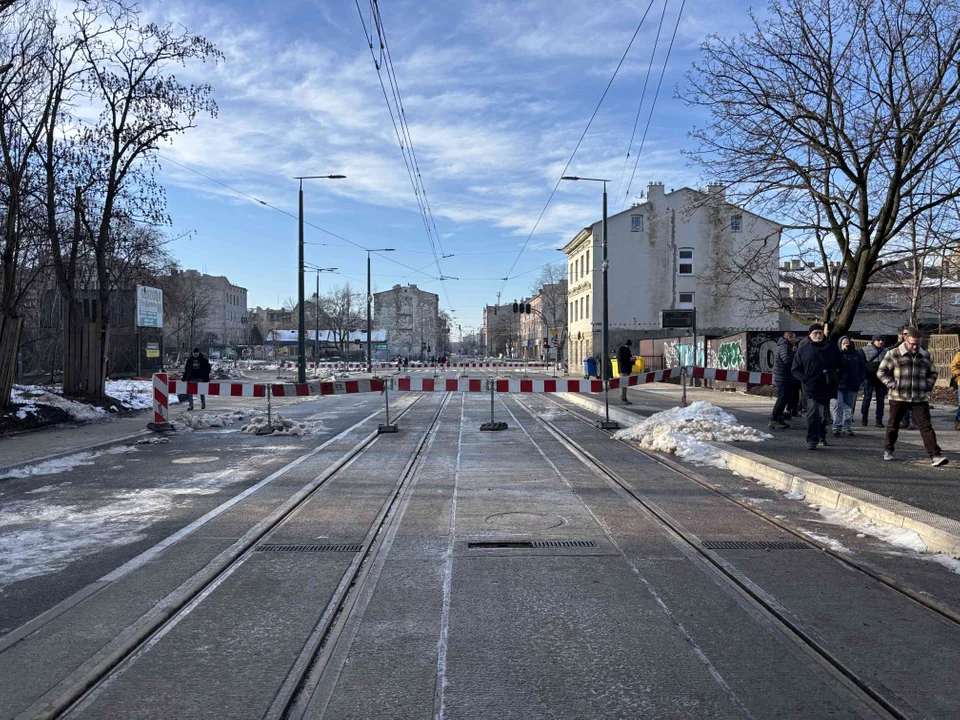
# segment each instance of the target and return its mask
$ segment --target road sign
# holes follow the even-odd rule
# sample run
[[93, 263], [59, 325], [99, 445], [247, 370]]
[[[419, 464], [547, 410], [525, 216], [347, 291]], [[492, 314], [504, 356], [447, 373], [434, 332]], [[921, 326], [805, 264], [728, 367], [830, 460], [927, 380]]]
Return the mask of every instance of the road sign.
[[163, 294], [161, 289], [137, 285], [136, 290], [136, 310], [137, 314], [135, 326], [140, 327], [163, 328]]
[[159, 343], [147, 343], [146, 346], [145, 354], [147, 358], [159, 358], [160, 356]]
[[661, 328], [691, 328], [695, 326], [695, 309], [690, 309], [686, 310], [661, 310]]

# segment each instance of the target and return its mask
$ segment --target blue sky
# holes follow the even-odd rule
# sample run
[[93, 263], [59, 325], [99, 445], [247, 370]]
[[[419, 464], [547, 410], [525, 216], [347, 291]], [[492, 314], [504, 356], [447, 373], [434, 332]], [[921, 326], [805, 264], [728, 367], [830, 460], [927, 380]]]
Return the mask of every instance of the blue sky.
[[[225, 53], [224, 63], [189, 67], [177, 74], [211, 81], [221, 110], [163, 149], [161, 155], [294, 214], [297, 208], [296, 175], [342, 173], [346, 181], [307, 181], [306, 220], [363, 246], [398, 248], [388, 256], [408, 268], [374, 257], [374, 290], [411, 282], [437, 293], [465, 331], [480, 325], [482, 305], [492, 303], [514, 261], [501, 301], [528, 294], [538, 266], [564, 257], [556, 249], [599, 216], [600, 187], [589, 183], [563, 183], [522, 256], [517, 257], [650, 0], [589, 4], [578, 0], [444, 0], [383, 0], [379, 3], [424, 183], [445, 253], [455, 255], [441, 262], [447, 291], [438, 280], [429, 245], [354, 2], [321, 0], [209, 1], [148, 3], [149, 11], [208, 37]], [[248, 304], [274, 306], [296, 295], [297, 222], [170, 162], [161, 160], [174, 236], [192, 232], [169, 246], [182, 265], [225, 276], [248, 289]], [[651, 181], [663, 181], [668, 189], [705, 181], [680, 153], [698, 116], [673, 97], [708, 31], [729, 36], [747, 26], [747, 4], [687, 0], [630, 195], [635, 197]], [[611, 178], [611, 213], [622, 207], [616, 193], [664, 2], [655, 0], [644, 26], [567, 174]], [[323, 287], [348, 282], [363, 289], [366, 254], [308, 226], [306, 262], [339, 268], [340, 275], [322, 275]], [[632, 167], [680, 2], [669, 0], [627, 177]]]

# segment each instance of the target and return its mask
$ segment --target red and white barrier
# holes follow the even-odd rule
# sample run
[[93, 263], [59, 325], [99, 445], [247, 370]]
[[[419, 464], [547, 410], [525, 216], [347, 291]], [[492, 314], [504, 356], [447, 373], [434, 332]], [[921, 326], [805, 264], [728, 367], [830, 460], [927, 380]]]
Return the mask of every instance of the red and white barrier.
[[687, 366], [683, 369], [689, 377], [699, 378], [710, 380], [757, 385], [773, 385], [773, 373], [761, 372], [754, 372], [735, 370], [726, 370], [711, 368], [704, 368]]
[[[350, 370], [365, 370], [367, 367], [366, 363], [350, 362], [352, 363], [322, 362], [318, 363], [310, 362], [306, 364], [306, 369], [328, 369], [335, 370], [339, 369]], [[383, 362], [372, 363], [373, 369], [387, 369], [397, 367], [397, 363]], [[298, 370], [299, 364], [295, 362], [283, 362], [279, 364], [279, 369], [284, 370]]]

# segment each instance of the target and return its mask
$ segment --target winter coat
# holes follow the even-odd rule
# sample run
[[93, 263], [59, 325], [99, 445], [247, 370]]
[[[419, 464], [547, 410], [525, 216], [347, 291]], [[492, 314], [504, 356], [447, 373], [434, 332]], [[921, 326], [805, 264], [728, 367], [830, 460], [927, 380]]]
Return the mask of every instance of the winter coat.
[[878, 348], [871, 343], [865, 346], [862, 352], [866, 366], [867, 374], [866, 379], [875, 385], [879, 383], [877, 379], [877, 371], [882, 361], [887, 353], [887, 348]]
[[951, 363], [951, 373], [954, 378], [960, 378], [960, 351], [954, 357]]
[[619, 374], [623, 375], [631, 373], [633, 366], [633, 356], [631, 350], [631, 348], [624, 344], [619, 347], [616, 354], [618, 364]]
[[837, 396], [837, 385], [840, 366], [840, 353], [835, 344], [825, 339], [818, 343], [811, 340], [800, 345], [794, 357], [792, 368], [793, 377], [802, 385], [803, 396], [825, 404]]
[[[840, 359], [841, 363], [838, 382], [838, 390], [845, 391], [855, 391], [859, 389], [867, 375], [866, 363], [863, 355], [850, 344], [850, 349], [846, 351], [840, 350]], [[840, 347], [844, 338], [840, 338], [837, 345]]]
[[793, 360], [796, 353], [796, 349], [793, 344], [785, 338], [780, 338], [777, 343], [773, 373], [774, 385], [789, 384], [795, 383], [795, 379], [792, 374], [792, 370]]
[[209, 361], [201, 352], [196, 359], [191, 353], [186, 362], [183, 377], [183, 381], [200, 382], [209, 382], [211, 367]]
[[928, 351], [920, 347], [916, 354], [911, 354], [908, 349], [906, 343], [902, 343], [887, 353], [880, 365], [877, 375], [878, 379], [890, 390], [888, 397], [891, 401], [916, 403], [927, 402], [929, 393], [933, 390], [938, 374], [937, 370]]

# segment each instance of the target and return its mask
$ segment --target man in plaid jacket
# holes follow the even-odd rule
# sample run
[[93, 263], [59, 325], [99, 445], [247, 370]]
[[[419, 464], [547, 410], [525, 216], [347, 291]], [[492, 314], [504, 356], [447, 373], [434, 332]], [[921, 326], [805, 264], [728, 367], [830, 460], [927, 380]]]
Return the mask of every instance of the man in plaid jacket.
[[928, 398], [937, 380], [937, 371], [929, 353], [920, 346], [920, 332], [913, 328], [906, 328], [903, 343], [888, 351], [877, 372], [877, 379], [889, 389], [888, 397], [890, 410], [885, 436], [884, 460], [894, 460], [894, 449], [902, 419], [910, 412], [918, 426], [924, 445], [934, 466], [944, 465], [949, 461], [942, 454], [932, 427]]

